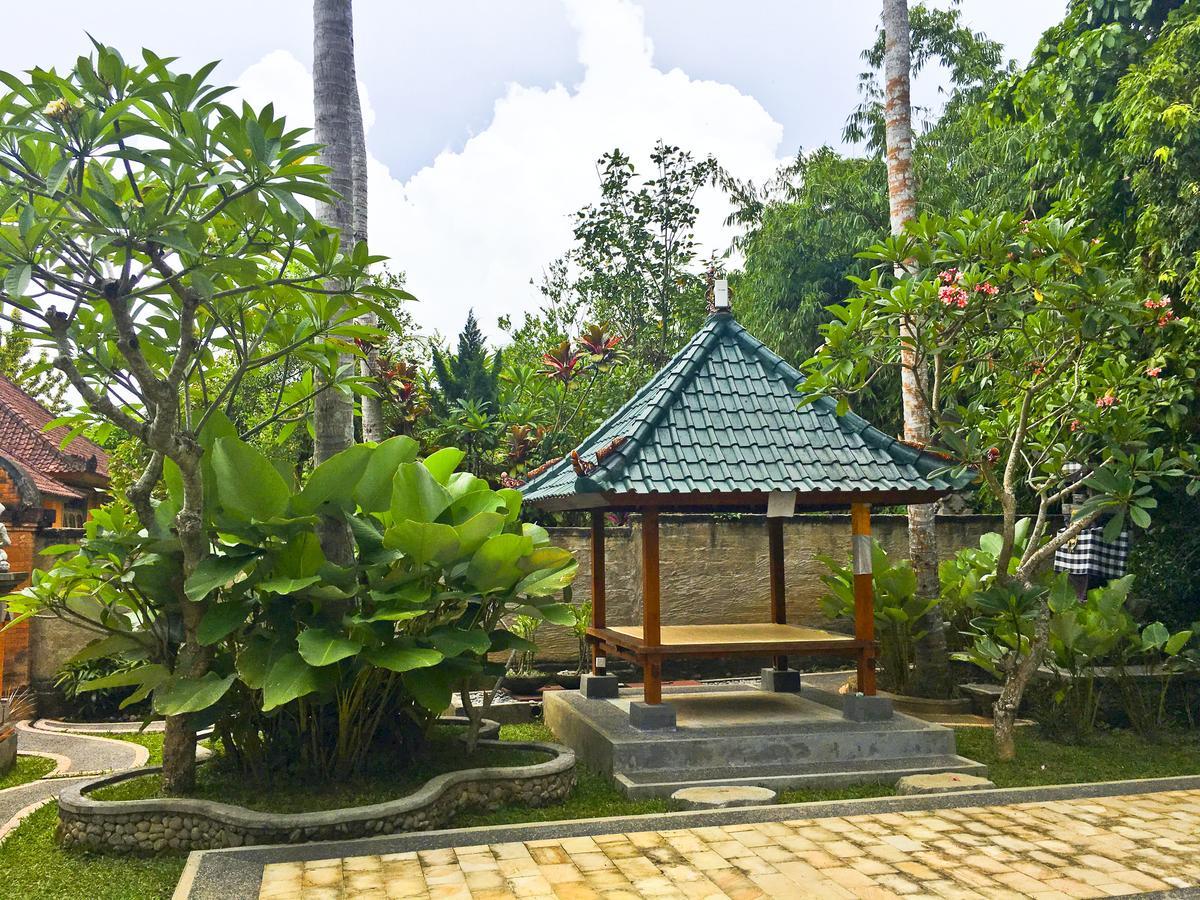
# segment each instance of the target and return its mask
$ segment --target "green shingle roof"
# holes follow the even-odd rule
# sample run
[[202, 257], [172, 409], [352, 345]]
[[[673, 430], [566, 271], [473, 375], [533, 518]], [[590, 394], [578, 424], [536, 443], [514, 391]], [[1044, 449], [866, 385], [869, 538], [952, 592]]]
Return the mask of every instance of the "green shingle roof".
[[601, 501], [600, 494], [680, 494], [794, 491], [801, 494], [946, 493], [953, 487], [948, 477], [931, 474], [947, 465], [943, 458], [919, 451], [883, 433], [853, 413], [838, 417], [834, 400], [826, 397], [801, 408], [796, 388], [803, 376], [735, 321], [730, 314], [713, 314], [690, 342], [640, 390], [576, 449], [582, 460], [598, 464], [586, 477], [578, 476], [568, 457], [535, 476], [522, 490], [532, 504], [556, 505], [564, 498]]

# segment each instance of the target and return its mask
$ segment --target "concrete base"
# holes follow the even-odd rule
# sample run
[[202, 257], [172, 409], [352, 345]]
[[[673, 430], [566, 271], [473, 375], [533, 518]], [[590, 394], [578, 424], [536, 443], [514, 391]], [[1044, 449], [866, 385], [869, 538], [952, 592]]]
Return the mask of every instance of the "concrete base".
[[599, 676], [591, 674], [583, 674], [581, 678], [579, 693], [584, 697], [590, 699], [602, 699], [617, 698], [619, 691], [619, 682], [616, 675], [607, 675]]
[[651, 704], [640, 701], [630, 702], [629, 711], [629, 723], [632, 727], [643, 731], [668, 729], [673, 730], [677, 727], [676, 711], [672, 705], [664, 703]]
[[793, 669], [762, 668], [760, 678], [760, 689], [765, 692], [776, 693], [799, 693], [801, 689], [800, 672]]
[[804, 695], [762, 692], [737, 685], [672, 686], [664, 688], [664, 707], [671, 709], [674, 727], [640, 728], [633, 723], [662, 713], [646, 712], [640, 689], [623, 689], [615, 699], [588, 699], [574, 690], [546, 693], [543, 707], [546, 724], [590, 769], [603, 773], [629, 798], [669, 797], [677, 790], [690, 787], [758, 786], [776, 790], [835, 787], [864, 783], [892, 784], [905, 775], [933, 772], [960, 772], [984, 776], [986, 767], [956, 755], [953, 730], [897, 713], [884, 721], [852, 721], [842, 715], [843, 696], [811, 688], [806, 681]]
[[671, 800], [676, 802], [683, 810], [725, 809], [748, 806], [758, 806], [776, 802], [778, 794], [771, 789], [753, 786], [714, 786], [712, 787], [693, 787], [680, 789], [671, 795]]
[[913, 795], [975, 790], [990, 790], [998, 787], [989, 779], [958, 773], [932, 773], [902, 777], [896, 782], [897, 795]]
[[845, 719], [856, 722], [878, 722], [890, 720], [894, 714], [892, 702], [889, 698], [878, 696], [871, 696], [858, 693], [845, 695], [843, 706], [843, 715]]

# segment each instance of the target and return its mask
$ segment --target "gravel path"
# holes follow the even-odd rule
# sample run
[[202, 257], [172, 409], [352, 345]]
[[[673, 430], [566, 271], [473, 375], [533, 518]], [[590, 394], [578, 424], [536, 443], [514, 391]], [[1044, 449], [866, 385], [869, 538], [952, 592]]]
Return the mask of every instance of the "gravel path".
[[96, 773], [141, 767], [148, 759], [148, 750], [139, 744], [97, 737], [60, 733], [33, 728], [26, 721], [16, 724], [19, 734], [19, 750], [23, 752], [33, 751], [59, 757], [58, 775], [77, 774], [82, 777], [63, 777], [45, 778], [0, 791], [0, 840], [19, 823], [18, 815], [30, 812], [39, 805], [55, 798], [65, 787], [78, 785]]
[[33, 728], [27, 723], [18, 723], [19, 739], [19, 751], [36, 751], [68, 757], [71, 764], [63, 769], [62, 774], [104, 772], [139, 767], [145, 764], [148, 758], [148, 752], [146, 748], [138, 744], [99, 737], [60, 733]]

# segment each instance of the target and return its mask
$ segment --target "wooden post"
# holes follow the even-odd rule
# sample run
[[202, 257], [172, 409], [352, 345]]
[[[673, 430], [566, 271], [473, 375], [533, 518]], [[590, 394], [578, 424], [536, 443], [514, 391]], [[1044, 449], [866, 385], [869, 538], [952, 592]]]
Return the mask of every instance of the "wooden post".
[[[650, 507], [642, 511], [642, 583], [643, 605], [643, 642], [647, 648], [658, 648], [661, 643], [659, 552], [659, 517], [657, 508]], [[649, 704], [661, 704], [661, 661], [657, 656], [644, 661], [644, 701]]]
[[[783, 533], [783, 519], [778, 517], [768, 517], [767, 522], [769, 545], [769, 559], [770, 591], [772, 622], [776, 624], [787, 624], [784, 566]], [[787, 656], [775, 656], [773, 662], [774, 669], [781, 671], [788, 669]]]
[[[852, 503], [851, 508], [852, 540], [853, 544], [853, 578], [855, 605], [855, 638], [861, 642], [874, 642], [873, 586], [870, 517], [870, 505], [863, 503]], [[875, 662], [875, 651], [873, 643], [859, 649], [858, 662], [858, 690], [865, 695], [874, 695], [876, 691]]]
[[[592, 593], [592, 605], [591, 626], [597, 629], [606, 627], [606, 604], [604, 511], [594, 509], [591, 514], [591, 535], [592, 569], [591, 583]], [[606, 660], [604, 665], [598, 665], [600, 646], [598, 642], [593, 642], [592, 675], [606, 674]]]

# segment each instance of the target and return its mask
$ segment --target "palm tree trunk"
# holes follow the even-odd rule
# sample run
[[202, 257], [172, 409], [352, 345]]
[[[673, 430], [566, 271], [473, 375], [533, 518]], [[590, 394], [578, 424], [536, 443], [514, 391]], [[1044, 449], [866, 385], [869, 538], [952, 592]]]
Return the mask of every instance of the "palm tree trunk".
[[[354, 148], [353, 155], [354, 207], [353, 229], [356, 242], [368, 241], [369, 212], [367, 158], [365, 143], [365, 133], [357, 84], [353, 92], [353, 126]], [[380, 442], [386, 437], [384, 429], [382, 399], [378, 396], [364, 396], [361, 400], [363, 441]], [[360, 372], [367, 377], [371, 377], [379, 372], [379, 352], [377, 344], [371, 343], [367, 350], [367, 358], [360, 363]], [[372, 312], [359, 317], [359, 323], [372, 327], [378, 327], [378, 317]]]
[[[330, 168], [329, 181], [338, 196], [331, 202], [318, 204], [317, 217], [323, 223], [340, 231], [343, 252], [351, 251], [355, 236], [355, 133], [361, 134], [361, 115], [359, 111], [354, 54], [352, 0], [313, 0], [314, 50], [313, 72], [315, 137], [321, 145], [320, 162]], [[314, 402], [314, 463], [319, 464], [354, 443], [354, 407], [352, 398], [336, 388], [318, 392]], [[321, 542], [327, 557], [334, 562], [347, 563], [351, 552], [351, 538], [348, 526], [341, 526], [327, 518], [320, 527]], [[350, 358], [341, 359], [342, 365], [350, 365]]]
[[[891, 232], [898, 235], [915, 215], [916, 202], [912, 158], [912, 132], [910, 86], [911, 66], [909, 18], [907, 0], [883, 0], [886, 157]], [[949, 663], [941, 610], [934, 606], [919, 625], [925, 633], [918, 646], [912, 691], [918, 695], [944, 697], [950, 693]], [[928, 445], [931, 436], [929, 411], [923, 381], [926, 375], [918, 365], [911, 345], [908, 327], [901, 325], [901, 383], [905, 441], [918, 446]], [[909, 556], [918, 579], [918, 593], [925, 598], [939, 594], [935, 518], [935, 507], [931, 504], [915, 504], [908, 507]]]

